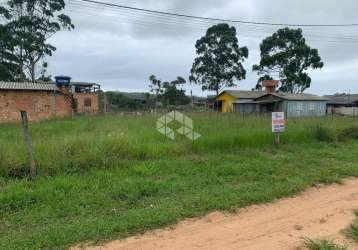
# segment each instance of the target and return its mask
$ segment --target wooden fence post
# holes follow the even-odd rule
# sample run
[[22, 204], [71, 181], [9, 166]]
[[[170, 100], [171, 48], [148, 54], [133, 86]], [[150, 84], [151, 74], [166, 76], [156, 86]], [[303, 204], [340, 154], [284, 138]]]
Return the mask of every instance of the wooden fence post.
[[27, 150], [29, 166], [30, 170], [30, 176], [33, 181], [36, 177], [36, 165], [33, 156], [33, 152], [32, 143], [29, 131], [28, 125], [28, 121], [27, 112], [25, 111], [19, 111], [21, 112], [22, 124], [24, 136], [24, 138]]

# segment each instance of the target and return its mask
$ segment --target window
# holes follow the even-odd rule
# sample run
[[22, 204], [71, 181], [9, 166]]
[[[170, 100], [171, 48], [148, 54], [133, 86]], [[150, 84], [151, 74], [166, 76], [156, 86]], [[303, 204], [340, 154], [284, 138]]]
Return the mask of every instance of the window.
[[84, 106], [87, 107], [91, 107], [91, 98], [85, 98], [84, 101]]
[[303, 103], [301, 102], [302, 103], [297, 103], [297, 111], [301, 112], [302, 110], [303, 112]]
[[310, 111], [314, 111], [315, 109], [315, 103], [313, 102], [312, 101], [309, 105], [309, 109]]

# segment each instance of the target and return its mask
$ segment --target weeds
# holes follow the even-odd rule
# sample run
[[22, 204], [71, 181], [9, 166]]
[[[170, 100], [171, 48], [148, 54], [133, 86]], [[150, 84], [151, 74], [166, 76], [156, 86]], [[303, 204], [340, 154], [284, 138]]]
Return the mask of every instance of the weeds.
[[355, 221], [346, 231], [346, 235], [350, 238], [351, 238], [356, 241], [358, 242], [358, 211], [355, 212], [356, 217]]
[[317, 125], [315, 132], [315, 136], [318, 141], [324, 142], [331, 143], [336, 141], [335, 131], [333, 130], [329, 130], [328, 128], [324, 127], [321, 125]]
[[175, 223], [181, 219], [199, 216], [215, 210], [232, 211], [249, 205], [267, 202], [292, 195], [316, 184], [337, 182], [348, 176], [358, 176], [358, 142], [353, 140], [349, 143], [341, 142], [334, 145], [319, 141], [316, 136], [316, 124], [321, 123], [330, 131], [339, 132], [354, 126], [355, 120], [347, 118], [333, 120], [324, 118], [314, 119], [288, 120], [287, 131], [282, 134], [282, 145], [276, 149], [272, 147], [273, 141], [269, 118], [250, 118], [243, 120], [235, 116], [228, 115], [218, 116], [218, 120], [210, 114], [190, 115], [194, 119], [195, 129], [203, 137], [193, 143], [185, 138], [178, 137], [176, 141], [169, 140], [155, 130], [156, 117], [151, 116], [137, 117], [113, 116], [92, 118], [86, 117], [69, 120], [51, 121], [30, 125], [39, 177], [34, 183], [25, 179], [26, 160], [21, 130], [18, 125], [0, 125], [0, 249], [65, 249], [77, 243], [124, 237]]
[[[271, 130], [271, 119], [266, 117], [255, 117], [243, 118], [234, 114], [222, 114], [216, 118], [216, 114], [188, 114], [193, 118], [195, 128], [202, 136], [199, 140], [193, 143], [185, 138], [179, 136], [176, 141], [172, 141], [158, 133], [155, 126], [157, 117], [153, 116], [134, 117], [130, 116], [84, 117], [69, 120], [56, 120], [34, 124], [30, 126], [34, 149], [34, 155], [38, 168], [39, 174], [43, 176], [51, 176], [66, 173], [82, 173], [96, 168], [111, 169], [122, 165], [127, 161], [139, 161], [181, 156], [193, 153], [197, 154], [218, 153], [247, 148], [261, 148], [270, 147], [273, 143], [273, 136]], [[288, 120], [286, 132], [282, 134], [281, 142], [285, 145], [302, 144], [317, 141], [332, 143], [336, 141], [337, 135], [341, 130], [339, 138], [357, 138], [358, 130], [352, 125], [356, 122], [349, 118], [338, 118], [333, 120], [326, 118], [310, 118], [304, 119]], [[25, 177], [27, 173], [26, 167], [27, 163], [21, 128], [17, 125], [0, 125], [0, 176], [19, 178]], [[315, 124], [325, 124], [319, 127]]]
[[310, 250], [347, 250], [347, 248], [342, 246], [337, 245], [331, 241], [325, 240], [315, 240], [308, 239], [305, 243], [306, 247]]

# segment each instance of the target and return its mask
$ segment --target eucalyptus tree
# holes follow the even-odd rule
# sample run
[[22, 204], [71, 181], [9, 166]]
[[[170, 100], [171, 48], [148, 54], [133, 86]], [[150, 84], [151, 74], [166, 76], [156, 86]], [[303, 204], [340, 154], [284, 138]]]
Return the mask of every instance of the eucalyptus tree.
[[4, 26], [6, 26], [10, 34], [10, 38], [13, 42], [13, 55], [19, 63], [19, 78], [23, 78], [22, 75], [25, 74], [33, 83], [36, 79], [37, 67], [39, 62], [43, 61], [45, 57], [52, 56], [52, 53], [57, 49], [53, 45], [49, 43], [49, 38], [58, 32], [65, 29], [70, 30], [74, 29], [71, 18], [63, 13], [65, 6], [64, 0], [9, 0], [5, 6], [0, 8], [0, 14], [2, 18]]
[[277, 75], [281, 83], [279, 90], [283, 92], [296, 93], [301, 93], [305, 90], [310, 87], [312, 81], [307, 72], [308, 69], [321, 69], [324, 65], [317, 49], [312, 49], [306, 42], [301, 29], [296, 29], [284, 28], [279, 30], [270, 36], [264, 39], [260, 46], [261, 56], [260, 64], [253, 66], [253, 70], [257, 72], [260, 77], [259, 82], [256, 88], [261, 88], [260, 84], [261, 80], [273, 79], [273, 75]]
[[208, 29], [205, 35], [198, 40], [195, 45], [197, 57], [195, 59], [191, 71], [190, 80], [195, 83], [202, 86], [203, 90], [215, 91], [218, 97], [220, 90], [226, 87], [231, 87], [236, 86], [234, 80], [243, 80], [246, 76], [246, 71], [242, 64], [247, 57], [248, 59], [248, 51], [247, 47], [239, 47], [236, 28], [225, 23], [212, 26]]

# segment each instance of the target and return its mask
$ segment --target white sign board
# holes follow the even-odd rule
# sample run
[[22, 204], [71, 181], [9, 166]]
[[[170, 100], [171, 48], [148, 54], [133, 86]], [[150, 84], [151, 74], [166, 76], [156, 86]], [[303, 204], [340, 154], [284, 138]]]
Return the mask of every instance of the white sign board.
[[272, 112], [272, 131], [273, 133], [277, 133], [284, 132], [285, 128], [285, 116], [284, 112]]

